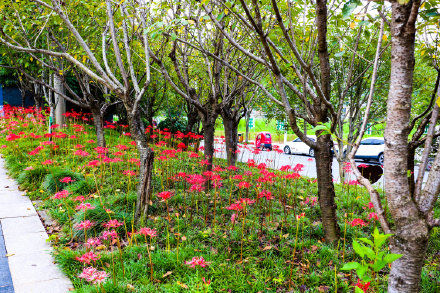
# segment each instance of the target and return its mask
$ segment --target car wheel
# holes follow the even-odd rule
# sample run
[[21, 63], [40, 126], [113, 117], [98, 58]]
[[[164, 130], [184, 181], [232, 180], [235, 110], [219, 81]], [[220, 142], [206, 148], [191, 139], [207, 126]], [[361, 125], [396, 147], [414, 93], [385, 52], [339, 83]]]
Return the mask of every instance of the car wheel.
[[289, 146], [285, 146], [284, 149], [284, 153], [289, 155], [290, 153], [291, 155], [290, 147]]
[[312, 149], [311, 147], [309, 150], [309, 156], [314, 157], [315, 156], [314, 151], [313, 147]]
[[378, 160], [379, 164], [383, 165], [384, 161], [384, 154], [382, 153], [380, 153], [378, 157]]

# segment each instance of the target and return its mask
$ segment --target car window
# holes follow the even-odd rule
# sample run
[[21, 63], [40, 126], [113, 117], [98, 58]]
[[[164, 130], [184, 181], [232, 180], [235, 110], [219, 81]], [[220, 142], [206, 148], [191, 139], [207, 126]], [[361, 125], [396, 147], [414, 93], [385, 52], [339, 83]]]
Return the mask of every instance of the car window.
[[383, 145], [384, 144], [384, 140], [378, 139], [374, 139], [374, 140], [373, 144], [376, 145]]
[[302, 139], [298, 138], [293, 141], [294, 142], [301, 142], [301, 140]]
[[266, 134], [266, 138], [270, 138], [271, 137], [270, 134]]
[[361, 145], [372, 145], [374, 144], [374, 140], [376, 139], [367, 139], [363, 140], [360, 144]]

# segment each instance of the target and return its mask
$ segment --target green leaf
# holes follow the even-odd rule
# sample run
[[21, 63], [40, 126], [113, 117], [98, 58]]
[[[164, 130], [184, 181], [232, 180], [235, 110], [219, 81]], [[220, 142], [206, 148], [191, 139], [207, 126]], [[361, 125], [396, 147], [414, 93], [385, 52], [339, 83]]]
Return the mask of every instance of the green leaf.
[[357, 239], [363, 241], [363, 242], [368, 244], [372, 246], [373, 247], [374, 247], [374, 243], [370, 240], [366, 238], [359, 238]]
[[361, 280], [366, 280], [366, 275], [368, 268], [369, 267], [365, 266], [361, 265], [360, 267], [356, 269], [356, 272], [358, 276]]
[[353, 240], [353, 248], [356, 253], [363, 258], [364, 258], [365, 254], [365, 246], [360, 244], [360, 243], [355, 240]]
[[385, 254], [384, 261], [387, 263], [391, 263], [400, 258], [404, 255], [401, 254], [387, 254], [386, 256]]
[[360, 288], [356, 286], [355, 289], [355, 293], [364, 293], [364, 291]]
[[350, 263], [345, 263], [343, 267], [342, 266], [341, 270], [345, 270], [347, 271], [359, 268], [361, 265], [360, 263], [356, 262], [348, 262]]
[[378, 260], [372, 265], [372, 269], [376, 272], [380, 271], [381, 269], [387, 265], [387, 262], [383, 260]]
[[356, 7], [357, 7], [362, 4], [361, 3], [359, 0], [348, 0], [344, 5], [342, 9], [342, 15], [344, 19], [348, 18], [352, 13]]

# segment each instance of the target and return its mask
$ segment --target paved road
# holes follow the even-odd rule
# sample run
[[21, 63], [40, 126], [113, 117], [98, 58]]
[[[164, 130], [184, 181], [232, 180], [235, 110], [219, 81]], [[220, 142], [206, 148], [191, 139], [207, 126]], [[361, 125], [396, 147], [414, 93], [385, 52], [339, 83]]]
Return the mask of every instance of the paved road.
[[[308, 177], [315, 178], [317, 177], [315, 159], [312, 157], [304, 155], [289, 155], [275, 151], [262, 151], [255, 155], [251, 150], [247, 149], [242, 145], [240, 145], [238, 157], [238, 161], [245, 162], [252, 158], [257, 163], [265, 163], [268, 168], [279, 169], [285, 165], [290, 165], [294, 167], [297, 164], [303, 164], [304, 167], [300, 174]], [[226, 158], [226, 147], [224, 143], [216, 143], [216, 157], [222, 158]], [[334, 157], [332, 167], [332, 174], [335, 181], [340, 183], [339, 169], [339, 165], [336, 159]], [[380, 188], [384, 187], [384, 178], [383, 176], [373, 185]], [[426, 171], [424, 181], [425, 183], [429, 173]], [[356, 180], [355, 176], [352, 174], [349, 180]], [[415, 172], [417, 177], [418, 168], [416, 166]], [[356, 161], [360, 164], [366, 164], [362, 161]], [[282, 149], [284, 145], [280, 145], [280, 149]]]

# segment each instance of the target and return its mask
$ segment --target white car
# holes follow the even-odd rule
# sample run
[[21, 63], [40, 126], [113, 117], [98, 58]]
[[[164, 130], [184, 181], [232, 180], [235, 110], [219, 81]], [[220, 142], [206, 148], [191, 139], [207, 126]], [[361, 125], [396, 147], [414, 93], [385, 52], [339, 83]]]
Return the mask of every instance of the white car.
[[361, 159], [365, 161], [374, 160], [376, 160], [379, 164], [383, 164], [384, 158], [384, 138], [382, 137], [370, 137], [361, 141], [360, 145], [355, 155], [355, 159]]
[[[299, 137], [294, 140], [286, 143], [284, 147], [284, 153], [287, 154], [304, 154], [312, 156], [314, 156], [314, 149], [309, 147], [308, 145], [303, 142]], [[310, 140], [316, 141], [316, 136], [307, 136]]]

